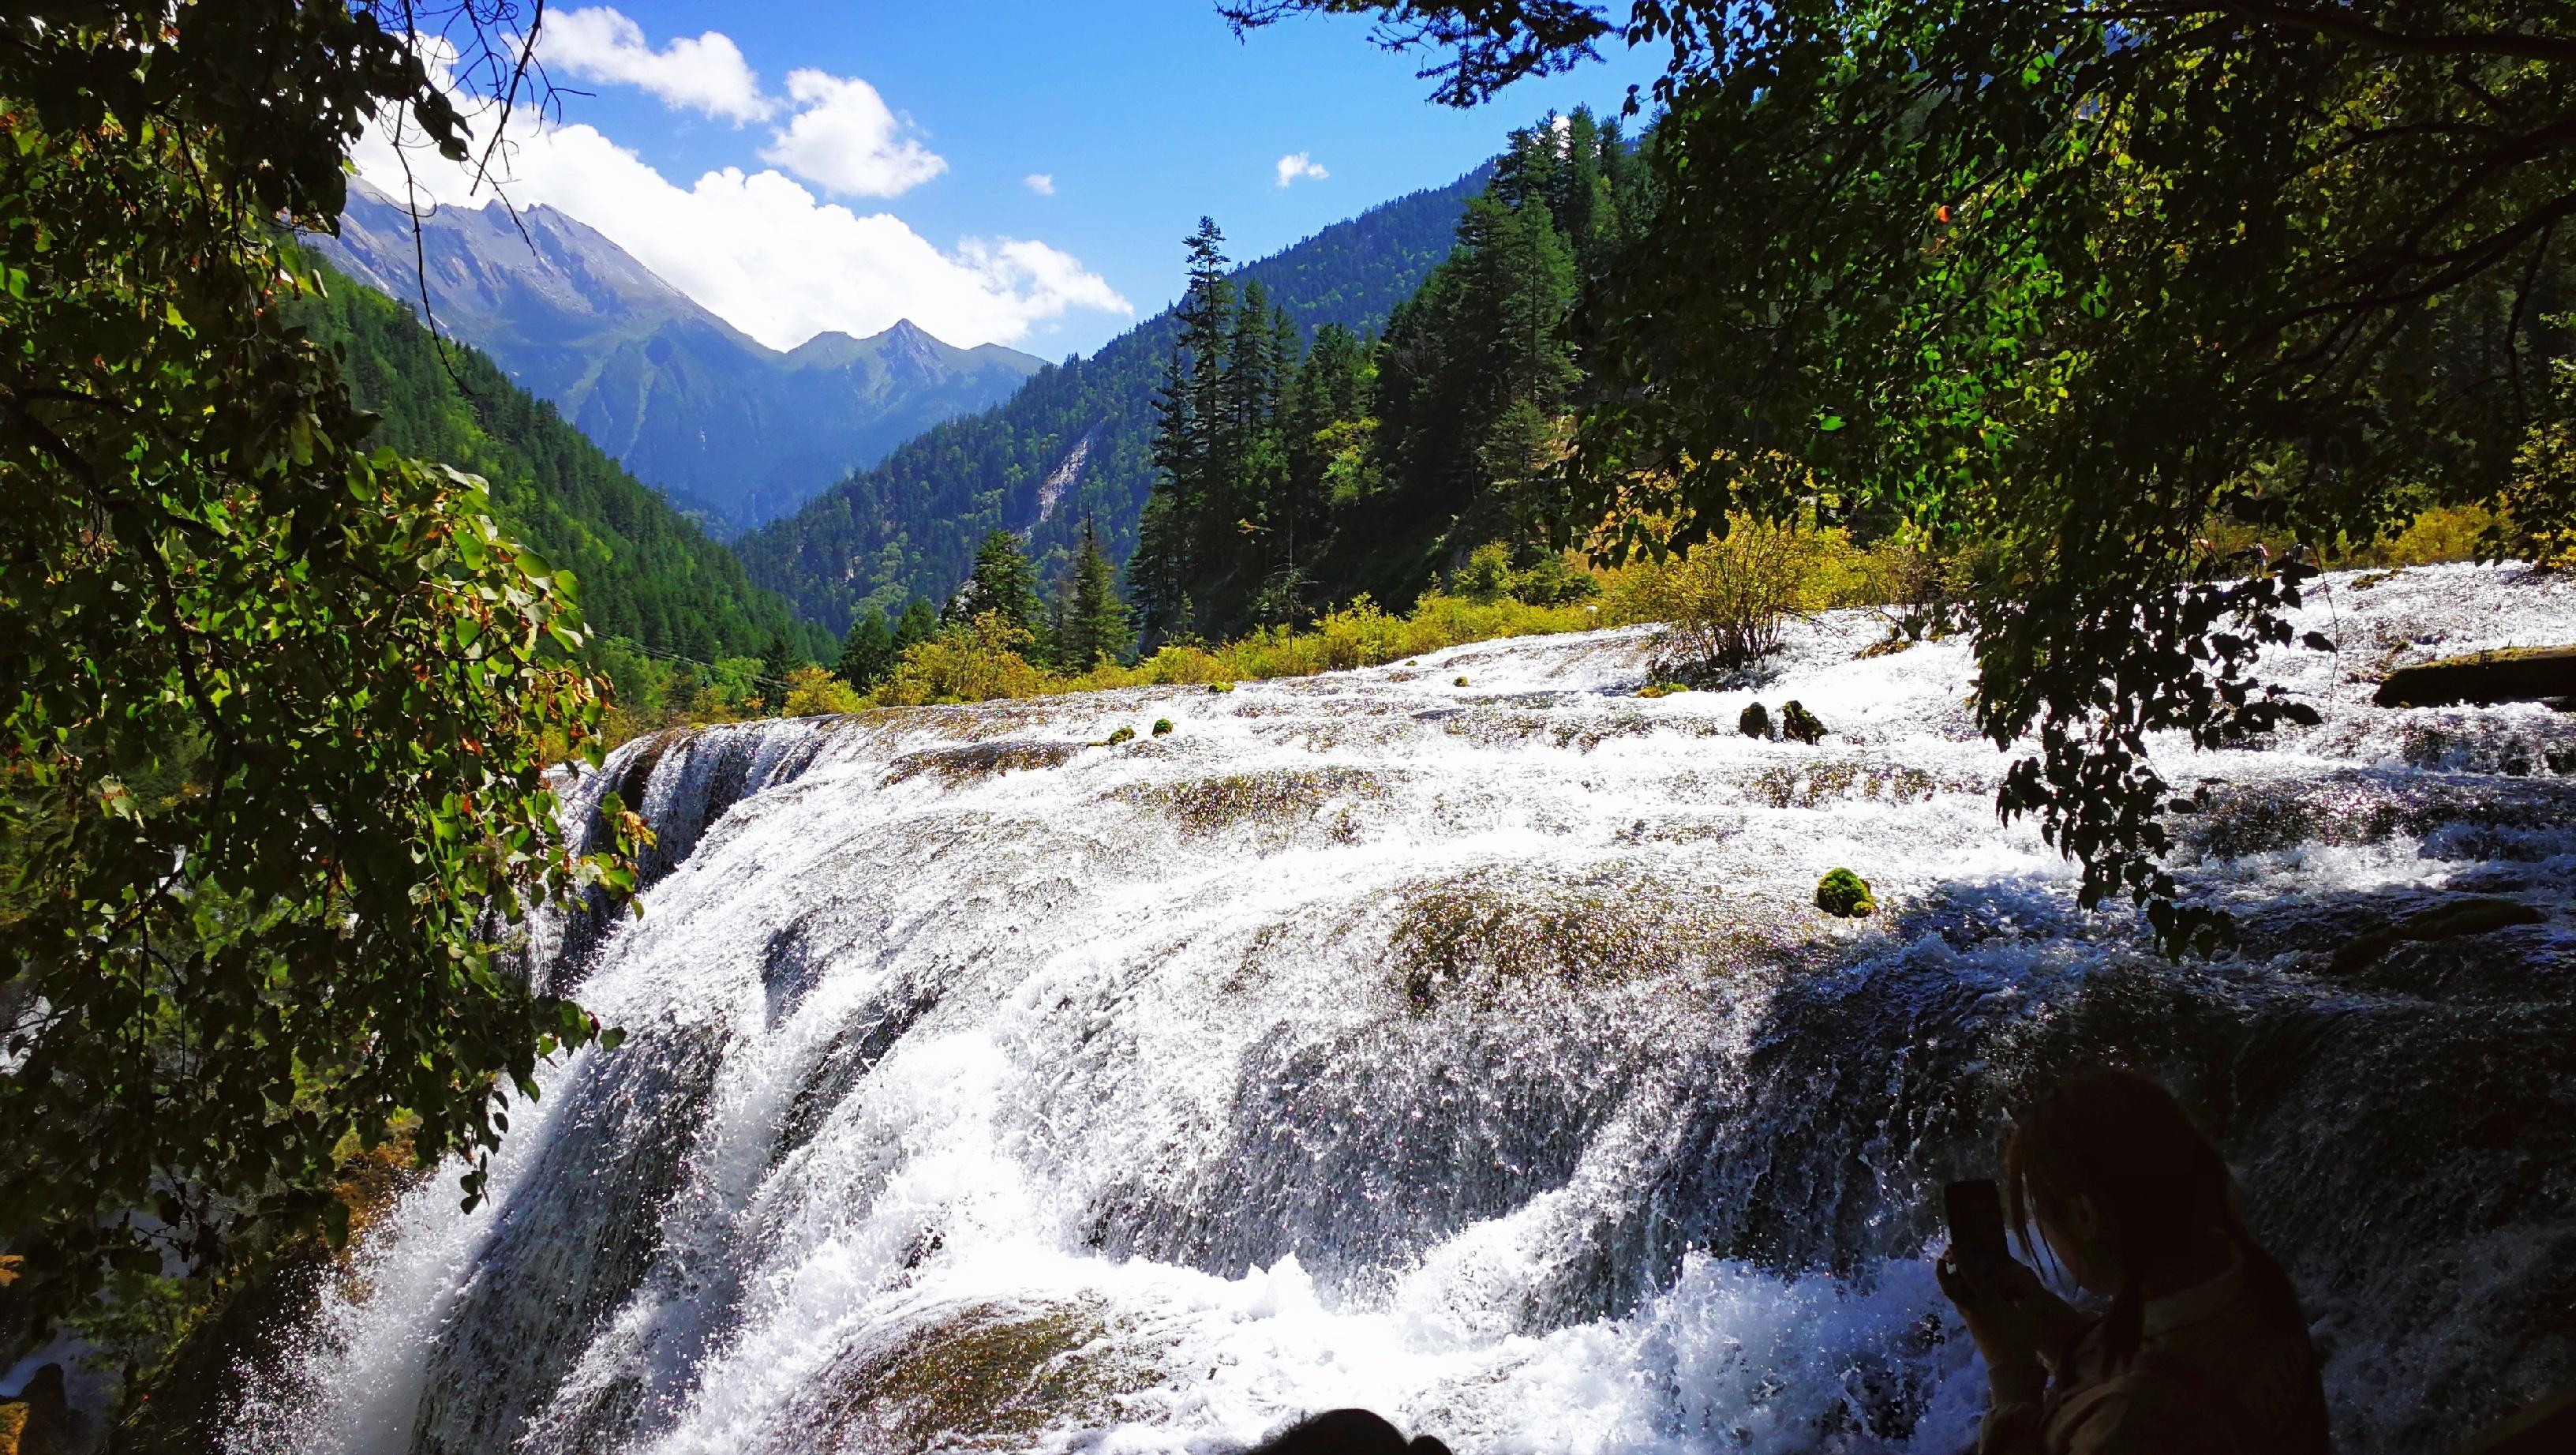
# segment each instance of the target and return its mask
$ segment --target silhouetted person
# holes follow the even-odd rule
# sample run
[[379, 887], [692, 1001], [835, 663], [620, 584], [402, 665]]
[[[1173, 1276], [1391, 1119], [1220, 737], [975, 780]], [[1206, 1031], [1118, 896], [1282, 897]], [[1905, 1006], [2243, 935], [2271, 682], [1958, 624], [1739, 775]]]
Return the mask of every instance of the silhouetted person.
[[2166, 1452], [2324, 1455], [2327, 1423], [2319, 1372], [2295, 1292], [2279, 1265], [2250, 1239], [2236, 1212], [2233, 1181], [2222, 1160], [2169, 1093], [2144, 1077], [2105, 1069], [2071, 1076], [2045, 1093], [2018, 1118], [2008, 1146], [2003, 1184], [2009, 1221], [2027, 1255], [2039, 1253], [2030, 1230], [2083, 1289], [2111, 1299], [2106, 1313], [2083, 1313], [2047, 1292], [2031, 1269], [2010, 1259], [1985, 1265], [1945, 1250], [1935, 1267], [1943, 1289], [1960, 1311], [1989, 1369], [1990, 1403], [1979, 1447], [1981, 1455], [2162, 1455]]
[[1306, 1417], [1270, 1438], [1247, 1455], [1450, 1455], [1447, 1445], [1426, 1434], [1409, 1441], [1389, 1422], [1368, 1410], [1352, 1408], [1332, 1410]]
[[79, 1420], [68, 1404], [64, 1366], [47, 1364], [38, 1370], [16, 1395], [0, 1396], [0, 1436], [11, 1442], [0, 1446], [22, 1455], [66, 1455], [85, 1446]]

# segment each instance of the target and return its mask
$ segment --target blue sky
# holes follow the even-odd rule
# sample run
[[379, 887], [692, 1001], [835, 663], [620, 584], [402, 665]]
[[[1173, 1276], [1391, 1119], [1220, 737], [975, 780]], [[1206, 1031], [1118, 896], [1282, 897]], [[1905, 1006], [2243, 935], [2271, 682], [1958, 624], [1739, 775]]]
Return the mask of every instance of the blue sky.
[[[1218, 218], [1238, 259], [1259, 257], [1391, 196], [1448, 182], [1495, 152], [1506, 130], [1582, 102], [1614, 111], [1630, 85], [1653, 78], [1644, 56], [1616, 53], [1571, 75], [1525, 82], [1489, 106], [1464, 113], [1429, 103], [1418, 59], [1378, 51], [1360, 18], [1302, 17], [1236, 40], [1208, 0], [691, 3], [687, 0], [621, 0], [613, 6], [550, 5], [544, 49], [566, 94], [561, 124], [526, 140], [514, 170], [513, 201], [550, 203], [594, 225], [734, 324], [782, 347], [824, 326], [862, 333], [908, 315], [955, 343], [1002, 341], [1049, 357], [1088, 351], [1168, 302], [1179, 286], [1182, 237], [1203, 212]], [[385, 181], [384, 152], [360, 149], [362, 171]], [[1299, 155], [1314, 169], [1281, 184], [1282, 159]], [[447, 202], [472, 200], [433, 182]]]

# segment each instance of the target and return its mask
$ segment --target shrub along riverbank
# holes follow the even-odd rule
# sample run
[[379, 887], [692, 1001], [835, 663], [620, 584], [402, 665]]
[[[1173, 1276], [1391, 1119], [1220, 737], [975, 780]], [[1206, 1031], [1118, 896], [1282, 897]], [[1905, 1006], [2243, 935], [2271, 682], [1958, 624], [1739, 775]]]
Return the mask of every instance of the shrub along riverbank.
[[[1225, 643], [1170, 641], [1132, 661], [1105, 660], [1084, 672], [1048, 667], [1036, 631], [1002, 611], [984, 611], [939, 625], [905, 647], [879, 679], [862, 684], [824, 666], [743, 658], [712, 664], [681, 692], [649, 694], [643, 709], [619, 714], [627, 735], [678, 725], [1046, 696], [1140, 686], [1215, 685], [1376, 666], [1479, 641], [1644, 624], [1661, 625], [1648, 656], [1656, 681], [1687, 684], [1748, 665], [1775, 648], [1784, 623], [1838, 607], [1875, 609], [1888, 623], [1887, 651], [1956, 629], [1980, 559], [1972, 553], [1935, 559], [1901, 535], [1862, 548], [1838, 527], [1768, 523], [1737, 517], [1727, 536], [1703, 544], [1686, 557], [1607, 568], [1584, 565], [1573, 554], [1537, 569], [1513, 571], [1498, 546], [1480, 552], [1405, 612], [1390, 611], [1365, 595], [1300, 627], [1267, 626]], [[2328, 557], [2330, 567], [2398, 567], [2469, 559], [2487, 524], [2480, 514], [2437, 508], [2389, 539]], [[2222, 557], [2250, 556], [2259, 539], [2250, 531], [2212, 527], [2208, 549]]]

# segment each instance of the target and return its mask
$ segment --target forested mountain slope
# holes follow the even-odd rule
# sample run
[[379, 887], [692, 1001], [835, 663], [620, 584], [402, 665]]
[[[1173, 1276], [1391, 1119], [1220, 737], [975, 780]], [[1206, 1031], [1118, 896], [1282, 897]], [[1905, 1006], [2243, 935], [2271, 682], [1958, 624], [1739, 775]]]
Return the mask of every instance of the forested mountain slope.
[[721, 321], [589, 226], [553, 208], [443, 208], [419, 220], [380, 191], [353, 184], [339, 236], [310, 238], [312, 248], [356, 280], [409, 305], [420, 296], [423, 272], [440, 331], [484, 350], [521, 388], [556, 405], [566, 419], [640, 478], [670, 491], [726, 532], [770, 519], [938, 422], [1006, 400], [1041, 362], [999, 345], [955, 348], [905, 320], [865, 339], [825, 332], [782, 354]]
[[[804, 506], [734, 543], [755, 581], [792, 599], [802, 614], [838, 633], [870, 602], [895, 611], [912, 594], [942, 599], [968, 574], [977, 543], [995, 527], [1023, 532], [1043, 575], [1056, 575], [1090, 517], [1111, 557], [1123, 560], [1134, 548], [1138, 515], [1152, 486], [1153, 401], [1180, 325], [1168, 309], [1084, 358], [1042, 368], [1007, 404], [937, 426]], [[1333, 322], [1357, 331], [1375, 330], [1449, 253], [1465, 204], [1487, 184], [1488, 167], [1445, 187], [1408, 194], [1237, 271], [1241, 280], [1258, 281], [1305, 335]]]
[[505, 528], [579, 579], [586, 619], [601, 636], [628, 638], [654, 653], [703, 660], [762, 653], [780, 633], [805, 638], [786, 601], [751, 584], [739, 560], [562, 419], [553, 406], [513, 384], [490, 358], [454, 342], [444, 349], [404, 307], [324, 266], [325, 294], [297, 304], [298, 321], [344, 352], [344, 375], [356, 403], [380, 416], [376, 439], [404, 454], [440, 461], [485, 477]]

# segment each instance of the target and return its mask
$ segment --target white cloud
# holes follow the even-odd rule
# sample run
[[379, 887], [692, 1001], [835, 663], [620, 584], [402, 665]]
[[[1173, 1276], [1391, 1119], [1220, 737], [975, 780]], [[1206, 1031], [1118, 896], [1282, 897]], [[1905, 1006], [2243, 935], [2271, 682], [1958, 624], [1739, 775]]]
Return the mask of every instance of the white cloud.
[[572, 10], [549, 16], [538, 31], [540, 58], [547, 64], [584, 80], [637, 86], [674, 107], [685, 107], [738, 123], [766, 119], [775, 113], [777, 102], [763, 94], [756, 77], [732, 39], [711, 30], [694, 39], [676, 38], [657, 51], [650, 46], [640, 26], [619, 11], [605, 6]]
[[553, 15], [539, 32], [541, 58], [577, 79], [636, 86], [676, 108], [688, 108], [739, 123], [770, 119], [793, 104], [794, 113], [783, 129], [775, 130], [760, 158], [841, 195], [894, 197], [943, 173], [948, 163], [919, 143], [869, 83], [808, 68], [788, 73], [786, 101], [766, 93], [735, 43], [720, 31], [672, 40], [656, 51], [638, 23], [612, 7], [594, 6]]
[[839, 78], [814, 69], [799, 69], [788, 76], [789, 95], [803, 108], [760, 154], [761, 158], [844, 195], [889, 197], [900, 194], [946, 171], [947, 162], [902, 133], [904, 126], [870, 84], [854, 78]]
[[[906, 317], [945, 341], [964, 346], [1025, 339], [1035, 325], [1079, 308], [1132, 316], [1133, 306], [1075, 258], [1040, 241], [967, 239], [945, 252], [885, 212], [865, 216], [826, 202], [780, 171], [723, 167], [682, 188], [589, 125], [530, 126], [521, 114], [498, 181], [513, 203], [552, 205], [596, 229], [706, 308], [769, 346], [787, 349], [826, 329], [865, 336]], [[468, 194], [466, 176], [417, 147], [408, 152], [428, 201], [472, 207], [490, 199]], [[354, 153], [362, 175], [383, 189], [402, 196], [403, 159], [379, 127], [364, 135]]]
[[1329, 177], [1329, 172], [1322, 166], [1314, 162], [1306, 151], [1282, 156], [1276, 163], [1277, 186], [1284, 189], [1300, 178], [1323, 180]]
[[1040, 196], [1050, 197], [1056, 194], [1056, 186], [1052, 174], [1042, 173], [1033, 173], [1024, 178], [1024, 184], [1028, 190]]

